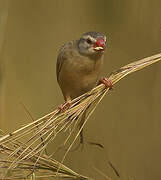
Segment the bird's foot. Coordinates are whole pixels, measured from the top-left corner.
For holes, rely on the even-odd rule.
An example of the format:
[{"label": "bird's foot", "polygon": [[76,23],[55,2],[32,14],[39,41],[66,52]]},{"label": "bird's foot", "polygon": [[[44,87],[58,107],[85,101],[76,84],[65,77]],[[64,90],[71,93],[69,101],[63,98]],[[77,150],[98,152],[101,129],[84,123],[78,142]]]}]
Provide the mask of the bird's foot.
[{"label": "bird's foot", "polygon": [[112,83],[108,78],[104,77],[100,79],[98,84],[104,84],[107,89],[108,87],[111,91],[113,88],[113,84]]},{"label": "bird's foot", "polygon": [[59,105],[58,108],[60,111],[60,112],[64,112],[69,109],[70,105],[71,107],[71,103],[72,102],[68,101],[64,103]]}]

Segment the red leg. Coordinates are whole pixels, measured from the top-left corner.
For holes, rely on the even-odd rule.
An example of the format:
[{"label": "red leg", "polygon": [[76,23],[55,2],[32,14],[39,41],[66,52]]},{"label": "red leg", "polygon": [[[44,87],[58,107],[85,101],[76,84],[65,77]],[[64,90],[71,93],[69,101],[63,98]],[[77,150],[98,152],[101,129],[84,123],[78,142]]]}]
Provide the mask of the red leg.
[{"label": "red leg", "polygon": [[103,83],[106,87],[107,88],[111,89],[109,90],[113,89],[113,85],[111,81],[107,78],[104,77],[99,80],[99,84]]},{"label": "red leg", "polygon": [[70,105],[71,107],[71,103],[72,102],[68,101],[64,103],[59,105],[58,108],[61,112],[65,112],[68,108],[69,110]]}]

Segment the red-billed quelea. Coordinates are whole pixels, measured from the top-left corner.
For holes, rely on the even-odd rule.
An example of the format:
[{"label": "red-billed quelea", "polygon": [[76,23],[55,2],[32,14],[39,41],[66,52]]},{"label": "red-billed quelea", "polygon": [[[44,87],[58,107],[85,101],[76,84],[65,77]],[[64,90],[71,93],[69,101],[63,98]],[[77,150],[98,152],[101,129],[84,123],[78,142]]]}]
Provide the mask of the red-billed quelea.
[{"label": "red-billed quelea", "polygon": [[68,102],[73,99],[87,92],[93,88],[98,84],[98,82],[104,83],[107,87],[112,88],[112,84],[107,78],[103,78],[99,80],[102,67],[103,63],[103,57],[107,44],[106,36],[101,33],[97,32],[88,32],[84,34],[77,40],[74,40],[67,43],[63,46],[60,49],[57,60],[56,73],[57,71],[57,80],[62,91],[65,101]]}]

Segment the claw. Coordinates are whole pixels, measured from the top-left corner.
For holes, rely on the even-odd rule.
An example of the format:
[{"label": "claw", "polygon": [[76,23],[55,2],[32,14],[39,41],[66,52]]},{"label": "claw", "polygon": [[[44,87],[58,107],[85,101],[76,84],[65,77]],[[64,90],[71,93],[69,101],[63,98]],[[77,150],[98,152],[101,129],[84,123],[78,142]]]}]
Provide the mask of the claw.
[{"label": "claw", "polygon": [[64,112],[69,109],[70,105],[71,107],[71,102],[68,101],[64,103],[59,105],[58,108],[60,111],[60,112]]},{"label": "claw", "polygon": [[105,87],[110,89],[111,91],[113,89],[113,85],[111,81],[107,78],[103,77],[105,78],[101,78],[99,81],[99,84],[103,83],[105,86]]}]

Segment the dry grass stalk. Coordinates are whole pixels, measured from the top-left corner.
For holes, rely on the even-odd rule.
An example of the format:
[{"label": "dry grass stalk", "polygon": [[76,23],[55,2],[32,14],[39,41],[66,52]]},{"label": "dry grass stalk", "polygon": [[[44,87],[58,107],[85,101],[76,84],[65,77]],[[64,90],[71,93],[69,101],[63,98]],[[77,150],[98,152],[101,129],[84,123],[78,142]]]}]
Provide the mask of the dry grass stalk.
[{"label": "dry grass stalk", "polygon": [[[24,169],[28,168],[33,170],[36,174],[38,167],[45,167],[42,165],[49,166],[48,169],[53,176],[60,176],[62,175],[67,176],[72,175],[76,177],[81,176],[66,167],[62,164],[67,154],[73,145],[80,133],[88,119],[94,111],[97,106],[105,95],[110,90],[105,88],[106,87],[102,84],[72,101],[72,105],[69,109],[64,112],[61,112],[57,109],[50,113],[22,127],[15,131],[4,136],[0,138],[0,145],[1,151],[7,155],[7,159],[0,160],[3,167],[4,165],[3,161],[8,162],[4,164],[6,168],[15,170],[19,168],[23,164],[25,167]],[[49,143],[54,141],[58,134],[69,131],[70,132],[63,143],[64,147],[72,136],[73,132],[75,132],[78,124],[79,124],[81,117],[87,108],[88,108],[87,118],[78,131],[72,142],[69,146],[63,158],[61,164],[49,157],[46,157],[43,153],[45,149]],[[129,64],[110,74],[109,78],[114,85],[116,83],[124,77],[132,73],[152,64],[161,60],[161,53],[160,53]],[[23,142],[23,138],[26,136],[30,136],[26,142]],[[40,138],[43,138],[43,142],[40,142]],[[30,166],[25,164],[30,162]]]}]

